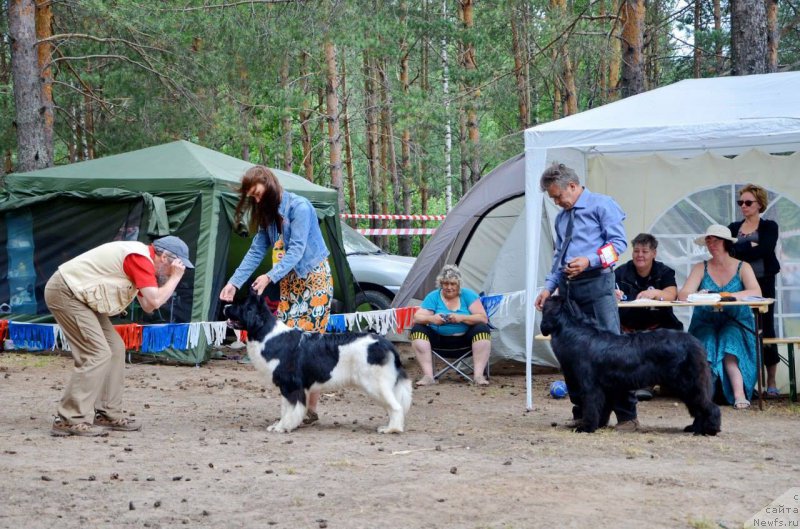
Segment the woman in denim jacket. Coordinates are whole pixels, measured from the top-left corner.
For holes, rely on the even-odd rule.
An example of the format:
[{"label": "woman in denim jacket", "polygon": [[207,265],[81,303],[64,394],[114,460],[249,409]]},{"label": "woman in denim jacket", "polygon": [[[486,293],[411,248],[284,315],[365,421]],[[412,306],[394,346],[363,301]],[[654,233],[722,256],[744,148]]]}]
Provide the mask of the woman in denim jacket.
[{"label": "woman in denim jacket", "polygon": [[[277,309],[277,317],[291,327],[297,327],[305,331],[324,332],[327,325],[333,293],[333,285],[326,246],[319,226],[315,209],[307,199],[283,189],[274,173],[265,166],[254,166],[245,172],[241,181],[239,202],[236,209],[235,219],[238,223],[246,213],[250,213],[251,228],[257,227],[257,232],[245,257],[220,294],[220,300],[231,302],[236,292],[249,278],[263,260],[268,250],[272,248],[272,267],[270,271],[255,278],[251,287],[261,294],[270,283],[279,285],[280,299]],[[309,396],[307,423],[317,420],[316,405],[318,394],[312,392]]]}]

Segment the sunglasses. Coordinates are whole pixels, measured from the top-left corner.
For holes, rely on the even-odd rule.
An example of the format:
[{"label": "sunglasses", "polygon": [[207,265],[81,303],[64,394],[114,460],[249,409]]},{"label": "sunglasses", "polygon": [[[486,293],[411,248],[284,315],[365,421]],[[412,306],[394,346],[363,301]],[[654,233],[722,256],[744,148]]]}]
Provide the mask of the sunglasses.
[{"label": "sunglasses", "polygon": [[736,202],[740,207],[744,205],[748,207],[752,206],[757,201],[749,200],[737,200]]}]

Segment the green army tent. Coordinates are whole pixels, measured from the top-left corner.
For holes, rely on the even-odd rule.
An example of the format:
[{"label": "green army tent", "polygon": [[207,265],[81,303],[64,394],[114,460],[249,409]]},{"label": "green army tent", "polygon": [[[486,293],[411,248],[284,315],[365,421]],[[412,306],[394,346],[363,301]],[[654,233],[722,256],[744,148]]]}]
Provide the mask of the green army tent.
[{"label": "green army tent", "polygon": [[[45,321],[49,317],[43,298],[43,286],[61,263],[97,245],[114,240],[137,240],[148,243],[158,236],[173,234],[187,242],[195,269],[187,271],[172,300],[153,315],[146,315],[135,307],[118,323],[194,322],[219,320],[219,293],[232,267],[228,262],[230,254],[240,258],[249,243],[237,235],[243,231],[233,226],[233,215],[238,196],[235,189],[243,172],[252,164],[185,141],[170,143],[89,161],[23,173],[6,174],[0,194],[0,306],[12,312],[3,318],[19,321]],[[284,188],[308,198],[315,207],[332,256],[330,262],[334,274],[335,294],[345,310],[353,310],[352,276],[343,251],[336,191],[316,185],[294,174],[273,169]],[[204,343],[195,351],[166,351],[164,355],[179,362],[194,363],[209,359]]]}]

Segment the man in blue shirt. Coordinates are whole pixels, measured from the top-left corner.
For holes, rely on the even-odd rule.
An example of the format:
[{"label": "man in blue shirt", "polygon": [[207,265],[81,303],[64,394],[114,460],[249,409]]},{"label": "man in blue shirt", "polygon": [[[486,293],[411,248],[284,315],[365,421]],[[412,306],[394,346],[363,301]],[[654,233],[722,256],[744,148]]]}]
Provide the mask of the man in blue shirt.
[{"label": "man in blue shirt", "polygon": [[[575,302],[584,314],[595,320],[598,328],[620,335],[620,323],[615,292],[615,278],[612,263],[601,261],[601,253],[621,254],[627,249],[627,243],[623,222],[626,216],[619,206],[611,197],[591,192],[583,187],[575,171],[563,164],[555,163],[544,171],[540,179],[540,188],[549,195],[562,210],[556,217],[556,248],[551,271],[545,278],[545,286],[536,299],[535,306],[540,311],[546,299],[555,291]],[[613,409],[617,417],[617,431],[635,431],[638,427],[635,398],[632,392],[625,398],[613,403]],[[573,405],[574,424],[579,424],[582,414],[580,403],[570,394]]]}]

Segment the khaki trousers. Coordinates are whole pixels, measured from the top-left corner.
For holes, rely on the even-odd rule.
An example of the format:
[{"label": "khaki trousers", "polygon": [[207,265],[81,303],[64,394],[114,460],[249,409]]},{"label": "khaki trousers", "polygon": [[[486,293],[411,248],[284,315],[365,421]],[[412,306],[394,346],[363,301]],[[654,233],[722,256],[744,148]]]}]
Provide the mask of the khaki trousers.
[{"label": "khaki trousers", "polygon": [[99,411],[114,419],[124,417],[121,406],[124,377],[125,347],[123,340],[116,331],[107,315],[96,313],[76,298],[58,270],[46,284],[44,295],[47,306],[67,338],[74,361],[74,369],[58,408],[58,414],[67,422],[71,424],[84,422],[93,423],[95,412]]}]

